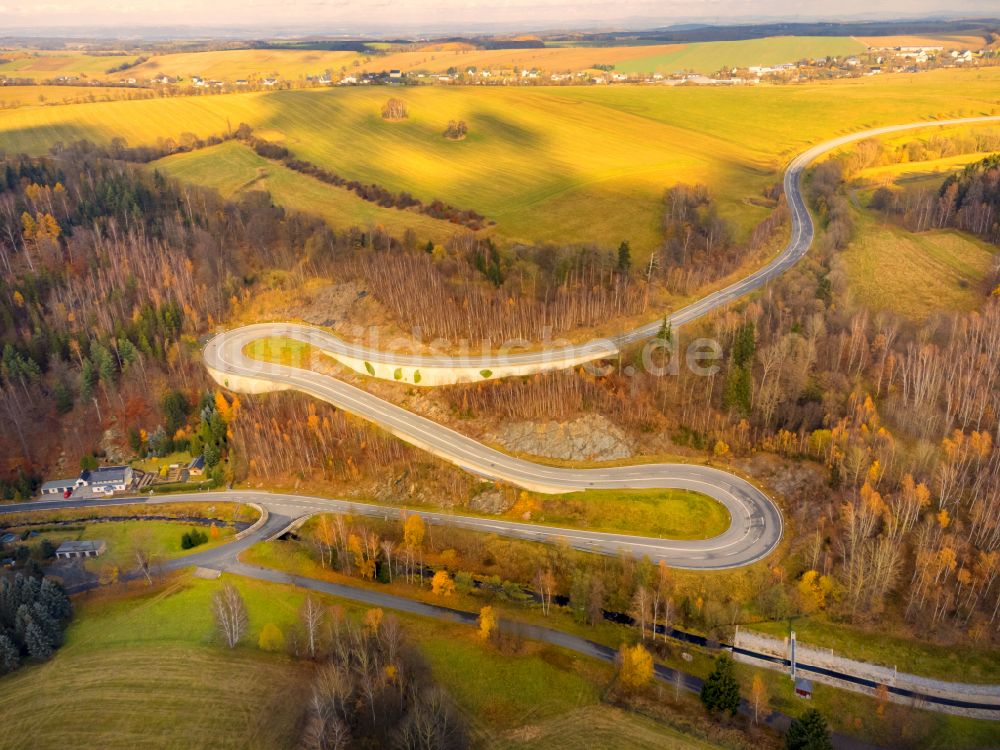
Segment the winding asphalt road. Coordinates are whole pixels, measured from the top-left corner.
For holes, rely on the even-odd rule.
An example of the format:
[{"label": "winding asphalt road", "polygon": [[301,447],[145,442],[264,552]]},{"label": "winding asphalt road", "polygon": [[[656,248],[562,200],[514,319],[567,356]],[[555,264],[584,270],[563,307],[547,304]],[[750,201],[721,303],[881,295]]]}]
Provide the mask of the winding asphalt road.
[{"label": "winding asphalt road", "polygon": [[[660,330],[660,319],[616,337],[539,351],[501,352],[478,356],[416,355],[384,351],[350,343],[319,329],[293,324],[257,324],[218,334],[208,342],[203,353],[206,366],[218,383],[237,391],[299,390],[379,425],[398,437],[478,475],[541,492],[560,493],[590,489],[673,488],[698,491],[713,497],[730,511],[731,525],[724,533],[711,539],[693,541],[653,540],[630,537],[654,558],[666,559],[672,566],[699,569],[731,568],[748,565],[767,556],[779,542],[783,531],[781,514],[770,498],[756,486],[735,475],[705,466],[678,464],[654,464],[588,469],[550,467],[508,455],[328,375],[304,369],[252,359],[243,352],[253,340],[275,336],[301,340],[357,369],[360,362],[377,364],[383,374],[386,366],[416,368],[426,371],[530,369],[536,371],[569,367],[588,360],[614,356],[622,347],[651,338]],[[808,251],[816,232],[801,189],[804,171],[818,156],[855,141],[912,129],[1000,121],[1000,117],[979,117],[889,126],[841,136],[813,147],[793,159],[784,176],[784,188],[790,211],[791,237],[784,249],[764,267],[738,281],[668,316],[674,329],[759,288],[788,269]],[[622,543],[622,538],[596,540],[602,551]],[[564,529],[563,534],[582,535]]]},{"label": "winding asphalt road", "polygon": [[[0,514],[24,511],[56,510],[68,508],[117,506],[126,503],[149,504],[183,502],[215,503],[230,502],[257,505],[267,511],[268,517],[265,523],[237,541],[178,559],[166,565],[168,569],[199,565],[222,568],[244,549],[257,542],[278,537],[310,516],[333,512],[388,520],[398,518],[407,511],[398,507],[328,498],[247,490],[222,491],[101,499],[43,500],[0,506]],[[624,552],[635,557],[647,556],[654,562],[665,561],[673,567],[695,567],[707,569],[727,566],[726,557],[713,557],[714,552],[693,552],[691,546],[700,542],[667,541],[662,538],[581,530],[445,512],[421,511],[420,515],[428,525],[454,527],[526,541],[566,544],[581,551],[617,556]]]}]

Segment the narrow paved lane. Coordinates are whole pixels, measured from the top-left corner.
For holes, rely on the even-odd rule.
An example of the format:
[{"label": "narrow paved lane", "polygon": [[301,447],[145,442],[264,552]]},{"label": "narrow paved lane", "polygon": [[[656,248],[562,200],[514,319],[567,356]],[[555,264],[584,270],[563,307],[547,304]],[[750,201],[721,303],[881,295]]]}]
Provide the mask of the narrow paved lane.
[{"label": "narrow paved lane", "polygon": [[[412,600],[378,591],[308,578],[243,563],[237,563],[228,567],[227,572],[271,583],[285,584],[356,602],[365,606],[397,611],[443,621],[475,626],[479,617],[474,613]],[[537,625],[501,620],[500,627],[502,631],[527,639],[553,645],[592,659],[612,663],[616,662],[617,652],[605,645],[562,631]],[[702,682],[700,678],[657,663],[654,666],[654,677],[672,688],[679,685],[680,689],[696,694],[700,693]],[[833,734],[835,750],[872,750],[876,747],[849,736]],[[778,732],[786,732],[791,720],[787,715],[772,711],[760,720]],[[754,715],[748,700],[740,699],[740,713],[750,718]]]}]

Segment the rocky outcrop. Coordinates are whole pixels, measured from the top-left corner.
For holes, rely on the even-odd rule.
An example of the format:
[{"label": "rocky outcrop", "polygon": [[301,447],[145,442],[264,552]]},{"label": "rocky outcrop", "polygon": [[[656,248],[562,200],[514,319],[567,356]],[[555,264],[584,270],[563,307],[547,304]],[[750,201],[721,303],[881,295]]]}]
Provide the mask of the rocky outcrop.
[{"label": "rocky outcrop", "polygon": [[485,436],[488,441],[496,443],[513,452],[573,461],[600,461],[630,458],[633,454],[630,442],[622,430],[601,415],[589,415],[567,422],[522,422],[505,425]]},{"label": "rocky outcrop", "polygon": [[508,497],[504,492],[498,489],[488,489],[474,495],[469,502],[469,508],[475,512],[499,515],[508,511],[513,504],[513,499]]}]

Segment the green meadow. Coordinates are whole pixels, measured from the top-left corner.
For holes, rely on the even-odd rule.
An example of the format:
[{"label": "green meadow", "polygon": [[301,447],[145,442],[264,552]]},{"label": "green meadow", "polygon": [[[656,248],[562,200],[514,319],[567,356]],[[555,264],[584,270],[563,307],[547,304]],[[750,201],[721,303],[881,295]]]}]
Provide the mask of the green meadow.
[{"label": "green meadow", "polygon": [[921,321],[942,310],[970,311],[980,306],[983,300],[982,282],[993,266],[996,247],[973,236],[951,229],[933,230],[917,233],[907,231],[883,220],[873,212],[858,212],[854,239],[841,255],[853,291],[865,305],[874,310],[892,310],[916,321]]},{"label": "green meadow", "polygon": [[[215,638],[210,599],[222,582],[184,578],[148,591],[108,592],[75,600],[76,616],[67,633],[67,642],[48,663],[27,666],[0,680],[0,748],[22,748],[29,736],[31,747],[52,748],[66,746],[114,748],[152,747],[297,748],[313,671],[312,663],[258,649],[259,631],[269,623],[287,631],[293,626],[306,593],[292,587],[229,577],[242,593],[249,612],[250,632],[242,644],[230,651]],[[609,667],[554,648],[530,643],[517,655],[501,655],[495,648],[480,641],[471,627],[400,615],[408,635],[423,654],[436,680],[449,692],[468,719],[478,747],[542,747],[540,740],[557,732],[567,716],[593,716],[603,734],[635,735],[638,747],[712,748],[675,731],[600,703],[600,691],[612,675]],[[342,604],[350,617],[363,611],[351,603],[321,596],[324,605]]]},{"label": "green meadow", "polygon": [[[231,541],[234,534],[233,527],[219,526],[219,536],[193,549],[183,550],[181,544],[183,534],[194,528],[209,534],[209,527],[177,521],[132,520],[128,521],[85,522],[43,527],[44,531],[28,540],[27,544],[38,544],[45,538],[57,546],[65,541],[102,540],[107,544],[107,551],[99,557],[86,560],[85,564],[88,569],[96,572],[103,566],[110,565],[125,571],[136,567],[134,552],[136,546],[141,544],[150,554],[154,562],[162,562],[196,552],[203,551],[219,544]],[[25,528],[13,527],[6,530],[17,534]]]}]

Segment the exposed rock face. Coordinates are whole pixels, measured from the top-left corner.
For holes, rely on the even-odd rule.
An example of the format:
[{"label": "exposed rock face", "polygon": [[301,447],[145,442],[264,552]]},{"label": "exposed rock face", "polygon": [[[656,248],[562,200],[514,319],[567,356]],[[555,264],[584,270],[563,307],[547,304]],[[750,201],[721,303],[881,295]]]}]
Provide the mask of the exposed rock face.
[{"label": "exposed rock face", "polygon": [[125,462],[126,458],[126,454],[122,447],[122,436],[120,432],[117,428],[113,427],[104,431],[100,443],[100,449],[103,453],[108,463],[115,464],[121,464]]},{"label": "exposed rock face", "polygon": [[486,435],[487,440],[498,443],[511,451],[552,458],[578,461],[623,459],[633,455],[629,440],[622,430],[600,415],[587,415],[569,422],[524,422],[507,424]]},{"label": "exposed rock face", "polygon": [[496,514],[498,515],[506,512],[512,506],[512,501],[508,499],[502,491],[497,489],[481,491],[469,500],[469,509],[482,513]]}]

